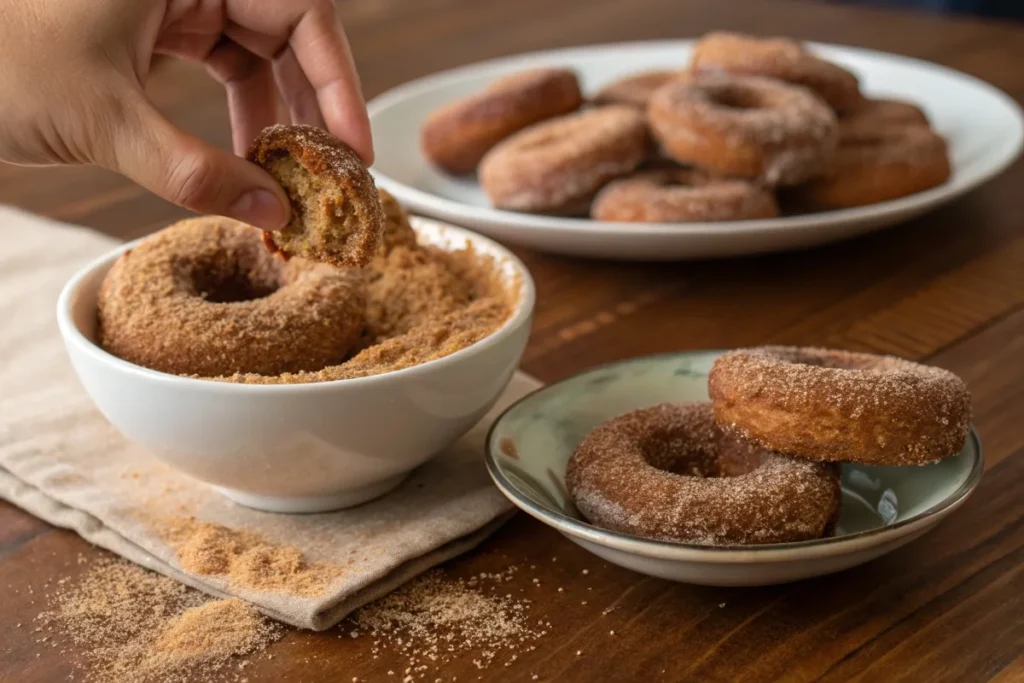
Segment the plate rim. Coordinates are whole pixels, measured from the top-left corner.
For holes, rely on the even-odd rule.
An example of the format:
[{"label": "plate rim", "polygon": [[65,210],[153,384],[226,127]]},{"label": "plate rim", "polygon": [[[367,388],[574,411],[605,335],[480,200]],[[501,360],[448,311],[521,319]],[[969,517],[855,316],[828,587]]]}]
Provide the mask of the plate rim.
[{"label": "plate rim", "polygon": [[[941,64],[913,57],[853,46],[806,41],[813,49],[897,63],[942,74],[968,83],[1001,102],[1014,115],[1015,131],[1008,144],[1001,145],[999,159],[972,176],[957,175],[955,167],[953,177],[943,185],[903,197],[866,206],[777,218],[736,221],[677,223],[633,223],[598,221],[582,218],[540,216],[466,204],[405,184],[374,168],[370,171],[382,187],[419,210],[433,211],[452,220],[464,219],[545,233],[618,234],[627,229],[631,234],[647,236],[741,236],[751,233],[818,231],[823,221],[833,230],[853,224],[923,210],[935,204],[950,201],[994,178],[1015,161],[1024,149],[1024,109],[1004,91],[977,77]],[[429,74],[398,85],[372,98],[367,106],[371,122],[379,113],[423,92],[489,69],[549,62],[567,54],[586,57],[614,51],[676,50],[693,46],[696,38],[668,40],[629,41],[562,47],[491,58]]]},{"label": "plate rim", "polygon": [[497,461],[497,448],[493,442],[496,431],[511,411],[537,395],[596,372],[642,360],[699,355],[719,355],[725,351],[716,348],[686,351],[671,351],[632,357],[600,364],[541,387],[521,397],[504,409],[489,426],[484,443],[484,460],[489,475],[499,490],[517,507],[541,522],[565,534],[620,551],[652,558],[682,561],[692,560],[737,563],[764,561],[800,560],[867,549],[927,529],[963,504],[978,486],[984,473],[984,455],[980,438],[972,423],[967,437],[973,457],[970,470],[964,481],[948,495],[928,508],[893,524],[845,535],[804,541],[755,545],[711,546],[645,538],[621,532],[605,529],[542,506],[520,491],[505,475]]}]

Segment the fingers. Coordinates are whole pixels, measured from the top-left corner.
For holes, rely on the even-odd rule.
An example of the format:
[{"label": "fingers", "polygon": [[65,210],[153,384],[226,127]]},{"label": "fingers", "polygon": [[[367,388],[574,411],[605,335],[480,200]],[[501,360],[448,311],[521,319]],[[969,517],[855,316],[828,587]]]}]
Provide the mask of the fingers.
[{"label": "fingers", "polygon": [[264,58],[275,59],[288,47],[313,91],[327,129],[353,147],[366,163],[372,163],[373,153],[369,123],[357,75],[348,42],[331,2],[327,0],[298,0],[288,3],[274,3],[257,0],[226,0],[229,25],[224,31],[231,39]]},{"label": "fingers", "polygon": [[310,125],[326,129],[327,125],[321,112],[317,94],[304,73],[291,48],[287,46],[273,62],[274,78],[283,99],[287,106],[292,123]]},{"label": "fingers", "polygon": [[125,175],[167,200],[196,212],[228,216],[267,230],[281,229],[289,218],[288,201],[279,185],[263,169],[225,150],[219,149],[179,129],[164,118],[141,93],[129,95],[130,101],[124,110],[130,114],[113,128],[97,162]]},{"label": "fingers", "polygon": [[274,75],[270,63],[228,39],[222,39],[206,57],[205,63],[214,76],[225,85],[231,122],[233,147],[236,154],[244,156],[253,139],[266,127],[278,122],[277,99]]}]

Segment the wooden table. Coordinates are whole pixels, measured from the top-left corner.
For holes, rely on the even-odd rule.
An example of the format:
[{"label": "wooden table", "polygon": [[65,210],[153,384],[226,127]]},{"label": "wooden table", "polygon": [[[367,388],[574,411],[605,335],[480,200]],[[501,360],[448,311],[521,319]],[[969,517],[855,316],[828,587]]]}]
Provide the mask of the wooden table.
[{"label": "wooden table", "polygon": [[[523,368],[550,382],[604,361],[667,350],[717,348],[763,343],[821,344],[922,358],[961,374],[970,385],[989,472],[967,505],[932,533],[887,557],[835,576],[764,589],[714,589],[672,584],[609,566],[521,514],[478,550],[451,563],[445,571],[458,576],[536,562],[533,613],[552,621],[552,631],[512,667],[491,667],[483,680],[623,681],[628,680],[789,680],[1024,681],[1024,332],[1024,164],[1020,164],[954,204],[893,230],[833,246],[800,253],[696,264],[626,265],[522,253],[539,286],[537,317]],[[802,2],[731,0],[684,2],[664,0],[529,0],[483,3],[470,0],[349,0],[341,4],[368,96],[428,72],[488,57],[535,49],[608,41],[681,37],[723,27],[868,47],[932,60],[978,76],[1024,100],[1024,27]],[[9,505],[0,504],[0,680],[50,682],[68,677],[75,657],[36,643],[37,635],[14,624],[29,623],[42,607],[39,595],[10,587],[38,586],[65,576],[78,554],[100,554],[74,534],[51,527]],[[113,174],[85,168],[35,169],[0,167],[0,201],[127,238],[147,233],[185,214]],[[371,658],[369,640],[293,632],[270,649],[275,656],[245,670],[249,681],[401,680],[385,673],[402,662]],[[168,63],[152,78],[152,97],[175,121],[227,147],[230,141],[221,89],[195,69]],[[444,669],[445,680],[478,680],[471,653]],[[584,586],[592,588],[586,607],[578,597]]]}]

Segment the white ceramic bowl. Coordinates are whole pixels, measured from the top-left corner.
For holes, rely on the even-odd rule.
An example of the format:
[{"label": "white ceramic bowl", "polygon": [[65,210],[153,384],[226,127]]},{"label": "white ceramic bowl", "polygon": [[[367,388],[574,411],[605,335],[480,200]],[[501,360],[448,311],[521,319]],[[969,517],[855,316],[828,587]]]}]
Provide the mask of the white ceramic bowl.
[{"label": "white ceramic bowl", "polygon": [[513,404],[493,423],[487,442],[486,461],[494,482],[515,505],[589,551],[613,563],[652,576],[702,585],[741,586],[778,584],[839,571],[867,562],[915,540],[961,506],[980,481],[983,470],[981,443],[973,429],[961,453],[935,464],[921,467],[885,467],[844,463],[842,477],[843,498],[835,536],[826,539],[754,546],[707,546],[651,540],[604,529],[588,523],[574,507],[563,481],[567,462],[579,441],[600,422],[636,408],[666,401],[707,401],[707,373],[718,351],[672,353],[625,360],[587,371],[537,391]]},{"label": "white ceramic bowl", "polygon": [[217,487],[223,494],[244,505],[272,512],[321,512],[355,505],[377,497],[397,485],[410,471],[461,437],[484,415],[505,388],[519,362],[528,337],[534,301],[534,286],[525,265],[493,240],[435,221],[412,219],[421,241],[454,250],[471,244],[479,252],[493,257],[509,282],[520,281],[522,294],[512,316],[498,331],[470,347],[443,358],[403,370],[365,378],[293,385],[246,385],[180,377],[143,368],[110,355],[94,342],[97,293],[103,278],[120,254],[134,245],[129,243],[87,265],[67,283],[58,301],[57,316],[68,354],[80,379],[96,406],[118,430],[175,468]]}]

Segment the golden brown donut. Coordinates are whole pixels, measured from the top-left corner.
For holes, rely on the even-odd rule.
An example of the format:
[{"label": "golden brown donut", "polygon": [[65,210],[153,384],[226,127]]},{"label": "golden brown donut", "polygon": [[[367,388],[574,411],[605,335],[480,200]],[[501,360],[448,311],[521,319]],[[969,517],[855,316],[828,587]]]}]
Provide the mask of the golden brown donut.
[{"label": "golden brown donut", "polygon": [[421,147],[429,161],[450,173],[460,174],[473,172],[485,153],[498,143],[514,133],[534,123],[576,110],[583,102],[576,73],[568,69],[543,68],[524,71],[498,79],[483,91],[448,105],[432,113],[421,128]]},{"label": "golden brown donut", "polygon": [[596,220],[619,222],[650,222],[663,223],[741,220],[776,217],[780,213],[772,192],[742,180],[715,178],[699,170],[676,168],[640,172],[608,184],[596,196],[591,208],[591,217]]},{"label": "golden brown donut", "polygon": [[795,203],[813,210],[833,210],[873,204],[917,193],[942,184],[950,177],[951,171],[945,140],[924,125],[855,127],[850,125],[842,127],[839,147],[827,161],[821,174],[804,185],[792,190]]},{"label": "golden brown donut", "polygon": [[695,45],[691,59],[691,69],[698,73],[727,73],[767,77],[784,81],[810,89],[836,111],[841,112],[857,108],[863,101],[857,77],[848,70],[811,54],[800,42],[787,38],[762,38],[727,32],[714,32],[706,35]]},{"label": "golden brown donut", "polygon": [[343,361],[358,340],[363,323],[364,295],[354,273],[302,259],[280,260],[264,248],[255,229],[224,217],[202,217],[181,221],[149,237],[119,258],[103,281],[98,299],[99,342],[104,349],[128,362],[167,373],[211,378],[243,373],[276,375],[287,372],[314,371]]},{"label": "golden brown donut", "polygon": [[929,126],[929,120],[923,110],[914,104],[905,101],[892,99],[866,99],[860,106],[844,114],[840,119],[840,129],[847,127],[854,127],[864,129],[883,127],[894,125],[912,125]]},{"label": "golden brown donut", "polygon": [[773,450],[818,461],[845,461],[881,465],[923,465],[957,454],[967,439],[971,412],[969,394],[963,381],[951,372],[894,357],[825,349],[770,346],[730,351],[717,358],[709,374],[709,389],[717,422]]},{"label": "golden brown donut", "polygon": [[400,246],[411,247],[415,246],[417,242],[417,235],[411,226],[407,212],[393,196],[387,191],[380,189],[379,194],[381,203],[385,216],[383,235],[379,251],[382,254],[386,254],[396,247]]},{"label": "golden brown donut", "polygon": [[341,267],[365,266],[379,249],[384,221],[384,215],[373,179],[356,153],[344,143],[321,129],[302,125],[274,125],[263,130],[250,147],[248,159],[264,168],[282,185],[290,199],[292,214],[290,222],[283,230],[263,233],[264,242],[272,252],[281,252],[285,257],[299,256]]},{"label": "golden brown donut", "polygon": [[672,82],[655,92],[649,103],[648,117],[652,130],[666,152],[681,163],[695,165],[718,174],[745,178],[771,186],[796,184],[814,176],[836,144],[837,124],[833,112],[818,98],[805,89],[765,78],[713,75],[686,81]]},{"label": "golden brown donut", "polygon": [[630,75],[616,80],[606,85],[596,92],[592,100],[595,105],[618,104],[637,107],[640,111],[645,111],[651,95],[659,88],[675,80],[688,78],[687,72],[679,70],[653,70]]},{"label": "golden brown donut", "polygon": [[515,211],[556,214],[585,213],[593,194],[608,181],[633,171],[646,157],[648,150],[648,134],[644,116],[633,107],[608,106],[583,111],[536,124],[500,143],[485,156],[479,168],[480,183],[495,207]]},{"label": "golden brown donut", "polygon": [[567,465],[566,486],[577,508],[591,523],[612,530],[653,539],[704,545],[738,545],[795,542],[830,536],[837,519],[841,496],[838,467],[780,455],[743,441],[717,427],[709,404],[662,404],[624,414],[602,424],[589,434],[575,450]]}]

